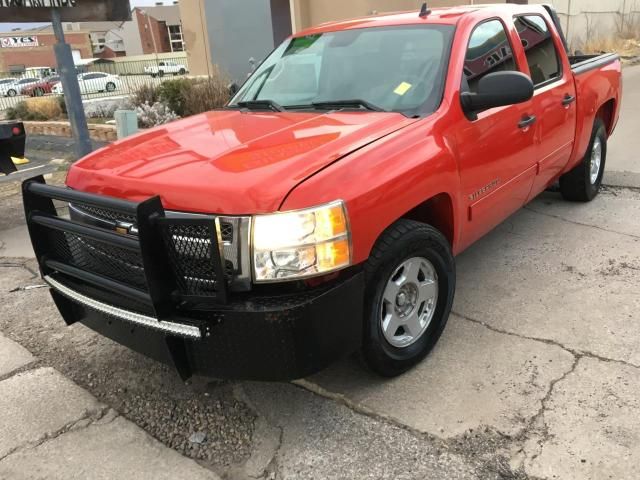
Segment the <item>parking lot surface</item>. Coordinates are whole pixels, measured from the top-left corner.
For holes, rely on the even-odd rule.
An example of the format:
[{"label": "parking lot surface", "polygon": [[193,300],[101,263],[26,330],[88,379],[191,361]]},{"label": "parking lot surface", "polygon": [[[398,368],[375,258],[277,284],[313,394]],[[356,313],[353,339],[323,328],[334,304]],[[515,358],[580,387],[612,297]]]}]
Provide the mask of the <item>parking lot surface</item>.
[{"label": "parking lot surface", "polygon": [[[49,377],[64,383],[93,412],[97,403],[119,414],[117,422],[133,422],[164,445],[180,453],[165,468],[189,458],[224,478],[319,479],[637,479],[640,462],[640,273],[640,187],[637,154],[622,125],[636,121],[634,109],[626,108],[611,146],[606,189],[590,204],[567,203],[555,192],[546,192],[457,258],[458,286],[452,315],[444,335],[432,354],[409,374],[385,381],[365,371],[356,358],[347,359],[313,377],[290,384],[226,382],[197,378],[185,385],[169,369],[98,336],[82,326],[65,327],[44,288],[31,288],[41,285],[33,259],[4,256],[0,261],[0,333],[23,347],[14,357],[25,365],[4,368],[25,373],[2,375],[6,360],[0,352],[0,390],[35,377],[42,389]],[[97,424],[35,447],[31,444],[8,453],[2,442],[8,427],[0,427],[0,477],[13,477],[7,473],[51,468],[57,478],[69,478],[69,470],[53,452],[70,450],[66,442],[80,442],[90,465],[97,436],[111,439],[114,450],[119,443],[110,428]],[[12,208],[0,225],[0,256],[23,232],[17,191],[0,185],[1,203]],[[138,449],[140,432],[131,434],[124,443]],[[626,95],[633,96],[640,87],[625,81]],[[16,430],[28,433],[29,415],[22,413],[24,425]],[[146,474],[133,464],[129,472]],[[32,408],[24,401],[20,411]]]}]

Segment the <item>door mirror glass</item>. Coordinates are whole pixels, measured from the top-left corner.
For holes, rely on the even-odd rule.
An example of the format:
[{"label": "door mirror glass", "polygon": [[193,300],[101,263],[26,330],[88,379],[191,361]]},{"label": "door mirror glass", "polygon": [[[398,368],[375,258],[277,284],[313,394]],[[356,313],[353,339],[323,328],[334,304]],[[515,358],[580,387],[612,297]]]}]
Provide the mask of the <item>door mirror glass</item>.
[{"label": "door mirror glass", "polygon": [[521,72],[509,71],[497,72],[486,75],[479,80],[478,85],[477,92],[463,92],[461,95],[462,106],[466,113],[474,113],[483,110],[503,106],[516,104],[525,102],[531,99],[534,93],[534,87],[530,78]]}]

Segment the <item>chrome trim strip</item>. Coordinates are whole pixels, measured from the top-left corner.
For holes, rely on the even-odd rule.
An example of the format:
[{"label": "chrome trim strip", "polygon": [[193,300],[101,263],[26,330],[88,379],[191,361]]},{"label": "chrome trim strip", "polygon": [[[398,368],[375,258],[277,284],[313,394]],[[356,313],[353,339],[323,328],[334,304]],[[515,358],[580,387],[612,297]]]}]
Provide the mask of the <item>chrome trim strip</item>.
[{"label": "chrome trim strip", "polygon": [[85,306],[102,313],[136,324],[164,332],[171,333],[191,338],[199,339],[202,337],[200,329],[194,326],[179,324],[171,322],[162,322],[155,318],[122,309],[93,299],[71,289],[47,275],[43,278],[51,287],[64,296]]}]

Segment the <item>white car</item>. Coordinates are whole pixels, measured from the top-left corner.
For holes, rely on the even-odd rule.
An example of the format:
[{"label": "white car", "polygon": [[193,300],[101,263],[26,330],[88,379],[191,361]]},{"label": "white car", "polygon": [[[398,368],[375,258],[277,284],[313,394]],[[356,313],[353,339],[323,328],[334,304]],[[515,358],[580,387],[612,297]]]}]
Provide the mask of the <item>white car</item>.
[{"label": "white car", "polygon": [[22,94],[22,89],[30,84],[39,82],[42,80],[39,78],[33,78],[29,78],[13,79],[4,79],[0,81],[0,96],[14,97],[18,95]]},{"label": "white car", "polygon": [[[78,81],[81,94],[85,94],[103,92],[112,92],[122,89],[122,83],[118,75],[113,75],[102,72],[89,72],[91,73],[78,74]],[[64,92],[61,82],[54,84],[52,89],[52,93],[57,94],[63,94]]]},{"label": "white car", "polygon": [[161,61],[157,65],[146,67],[144,69],[145,73],[149,74],[153,77],[159,76],[160,77],[164,76],[165,74],[182,75],[186,74],[188,70],[185,65],[170,61]]}]

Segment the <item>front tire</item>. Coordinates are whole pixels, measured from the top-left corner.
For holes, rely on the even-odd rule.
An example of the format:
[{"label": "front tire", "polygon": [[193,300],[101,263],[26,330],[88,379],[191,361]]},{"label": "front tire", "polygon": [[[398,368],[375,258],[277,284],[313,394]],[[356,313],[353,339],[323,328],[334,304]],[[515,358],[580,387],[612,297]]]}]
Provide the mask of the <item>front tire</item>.
[{"label": "front tire", "polygon": [[14,89],[10,89],[9,91],[8,89],[7,96],[10,97],[15,97],[17,95],[17,91]]},{"label": "front tire", "polygon": [[116,86],[115,83],[111,82],[108,82],[105,87],[107,92],[112,92],[116,90]]},{"label": "front tire", "polygon": [[599,193],[601,186],[605,168],[607,149],[607,133],[605,125],[601,118],[597,118],[594,123],[591,139],[586,154],[580,163],[572,170],[560,177],[560,191],[564,199],[569,201],[586,202],[593,200]]},{"label": "front tire", "polygon": [[381,376],[392,377],[402,374],[419,362],[432,350],[444,329],[449,316],[454,297],[456,276],[454,259],[448,242],[442,234],[431,226],[408,220],[400,220],[386,230],[376,244],[365,267],[366,286],[365,297],[365,322],[362,354],[368,367]]}]

